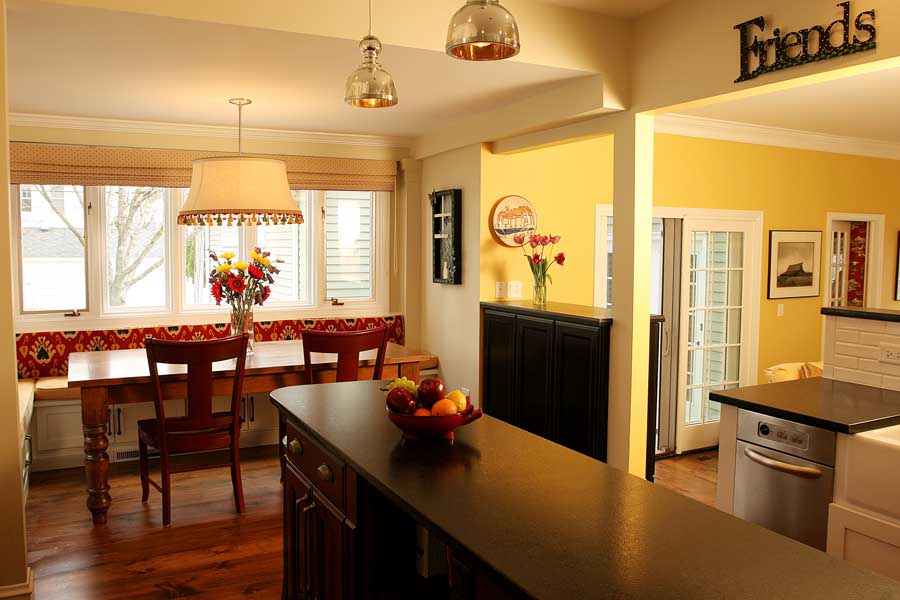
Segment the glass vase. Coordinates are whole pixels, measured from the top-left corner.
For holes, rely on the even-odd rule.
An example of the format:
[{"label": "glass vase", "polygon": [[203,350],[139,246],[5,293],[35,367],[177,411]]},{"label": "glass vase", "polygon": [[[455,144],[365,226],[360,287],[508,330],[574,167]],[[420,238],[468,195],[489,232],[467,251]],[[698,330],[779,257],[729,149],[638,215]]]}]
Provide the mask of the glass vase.
[{"label": "glass vase", "polygon": [[247,350],[247,356],[253,354],[254,338],[254,330],[253,313],[252,309],[240,310],[242,309],[232,308],[230,326],[230,332],[232,336],[239,335],[245,333],[249,334]]},{"label": "glass vase", "polygon": [[546,280],[541,281],[535,278],[533,290],[533,304],[537,307],[544,307],[547,303],[547,287]]}]

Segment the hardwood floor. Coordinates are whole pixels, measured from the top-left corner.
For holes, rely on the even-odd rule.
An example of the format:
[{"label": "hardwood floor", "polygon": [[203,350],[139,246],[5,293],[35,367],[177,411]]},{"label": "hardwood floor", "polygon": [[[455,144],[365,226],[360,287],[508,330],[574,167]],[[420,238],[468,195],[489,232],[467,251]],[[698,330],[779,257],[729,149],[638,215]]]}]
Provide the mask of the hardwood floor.
[{"label": "hardwood floor", "polygon": [[[110,477],[114,502],[108,525],[95,527],[85,506],[84,471],[77,469],[33,474],[26,508],[28,533],[29,559],[35,573],[35,600],[159,599],[174,598],[218,599],[246,598],[268,600],[280,597],[282,568],[282,499],[276,446],[242,450],[242,465],[247,514],[243,517],[235,513],[229,469],[217,469],[172,475],[172,527],[162,528],[161,495],[152,490],[148,503],[142,504],[137,462],[111,464]],[[157,461],[151,462],[151,476],[158,477]]]},{"label": "hardwood floor", "polygon": [[715,506],[718,462],[718,450],[710,450],[702,452],[661,459],[656,462],[656,473],[655,480],[657,484],[675,491],[711,506]]}]

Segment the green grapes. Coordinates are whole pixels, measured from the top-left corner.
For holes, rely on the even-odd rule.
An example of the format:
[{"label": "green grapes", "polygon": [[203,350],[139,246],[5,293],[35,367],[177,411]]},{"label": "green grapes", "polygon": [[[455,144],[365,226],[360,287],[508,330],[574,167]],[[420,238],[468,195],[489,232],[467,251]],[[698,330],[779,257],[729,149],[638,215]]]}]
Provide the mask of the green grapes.
[{"label": "green grapes", "polygon": [[396,387],[400,387],[406,389],[412,393],[414,397],[418,398],[418,390],[417,383],[405,377],[397,378],[393,381],[387,385],[388,391]]}]

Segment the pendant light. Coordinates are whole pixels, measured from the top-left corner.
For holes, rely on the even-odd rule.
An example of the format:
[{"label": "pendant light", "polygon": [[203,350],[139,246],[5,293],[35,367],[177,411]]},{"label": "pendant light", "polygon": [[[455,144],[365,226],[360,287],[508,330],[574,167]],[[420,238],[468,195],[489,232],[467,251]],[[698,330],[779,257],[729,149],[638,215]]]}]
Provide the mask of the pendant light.
[{"label": "pendant light", "polygon": [[472,61],[487,61],[507,59],[519,53],[520,45],[517,25],[514,16],[496,0],[467,0],[466,4],[453,15],[448,30],[446,49],[447,54],[455,58]]},{"label": "pendant light", "polygon": [[238,155],[203,158],[193,160],[191,186],[187,199],[178,214],[177,221],[183,225],[232,225],[303,224],[303,216],[290,191],[285,162],[275,159],[246,156],[242,155],[242,109],[253,101],[243,98],[232,98],[228,102],[238,107]]},{"label": "pendant light", "polygon": [[359,47],[363,57],[363,62],[351,73],[346,82],[345,103],[355,107],[366,108],[380,108],[394,106],[398,101],[396,89],[391,74],[377,61],[382,48],[380,40],[372,34],[372,0],[369,0],[369,34],[361,40]]}]

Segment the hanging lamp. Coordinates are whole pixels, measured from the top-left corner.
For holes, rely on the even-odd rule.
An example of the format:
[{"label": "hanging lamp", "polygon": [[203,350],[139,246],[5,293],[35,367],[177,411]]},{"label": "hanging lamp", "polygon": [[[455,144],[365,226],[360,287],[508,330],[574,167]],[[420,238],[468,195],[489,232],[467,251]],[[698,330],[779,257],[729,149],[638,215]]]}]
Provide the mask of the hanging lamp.
[{"label": "hanging lamp", "polygon": [[517,25],[514,16],[496,0],[467,0],[466,4],[453,15],[448,30],[446,49],[447,54],[455,58],[472,61],[487,61],[507,59],[519,53],[520,45]]},{"label": "hanging lamp", "polygon": [[369,34],[360,41],[359,46],[364,61],[351,73],[346,82],[345,97],[345,103],[355,107],[366,108],[380,108],[394,106],[398,101],[396,89],[391,74],[377,61],[382,49],[381,41],[372,34],[372,0],[369,0]]},{"label": "hanging lamp", "polygon": [[285,163],[276,159],[246,156],[242,155],[242,109],[253,101],[245,98],[232,98],[228,102],[238,107],[238,154],[234,156],[224,156],[195,159],[192,164],[191,187],[187,198],[177,217],[178,223],[184,225],[232,225],[303,224],[303,215],[291,193]]}]

